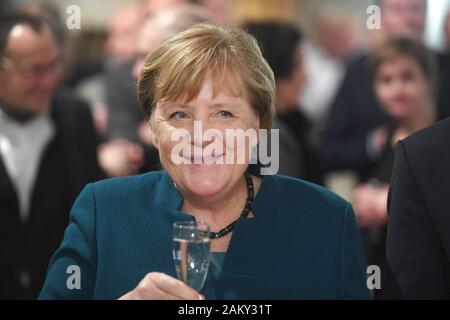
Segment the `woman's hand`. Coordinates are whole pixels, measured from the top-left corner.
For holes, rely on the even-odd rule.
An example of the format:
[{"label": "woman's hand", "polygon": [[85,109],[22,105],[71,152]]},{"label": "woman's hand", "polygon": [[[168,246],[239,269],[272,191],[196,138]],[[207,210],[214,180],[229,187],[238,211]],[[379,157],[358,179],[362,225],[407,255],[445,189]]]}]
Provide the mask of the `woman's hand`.
[{"label": "woman's hand", "polygon": [[165,274],[156,272],[152,272],[147,274],[137,287],[118,299],[121,300],[205,300],[204,296],[199,293],[181,281]]}]

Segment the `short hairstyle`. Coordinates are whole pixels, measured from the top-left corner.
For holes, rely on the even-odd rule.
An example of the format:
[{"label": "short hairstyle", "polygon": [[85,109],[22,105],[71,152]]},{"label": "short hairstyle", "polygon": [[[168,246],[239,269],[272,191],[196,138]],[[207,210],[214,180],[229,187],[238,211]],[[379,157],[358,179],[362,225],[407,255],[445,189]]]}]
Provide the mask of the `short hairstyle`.
[{"label": "short hairstyle", "polygon": [[367,64],[369,77],[372,83],[374,83],[379,67],[385,62],[400,56],[408,57],[414,60],[418,65],[427,79],[432,83],[434,88],[436,84],[437,66],[436,58],[424,44],[414,39],[402,37],[403,38],[396,38],[388,40],[384,42],[373,50],[371,54],[369,55]]},{"label": "short hairstyle", "polygon": [[261,48],[263,54],[273,71],[276,79],[290,78],[295,69],[295,53],[302,40],[302,33],[294,26],[290,24],[281,22],[251,22],[243,25],[242,28],[248,32],[256,38]]},{"label": "short hairstyle", "polygon": [[28,26],[37,32],[41,32],[45,26],[50,26],[43,18],[37,16],[31,15],[14,13],[14,14],[1,15],[0,18],[0,64],[3,63],[3,59],[5,52],[10,33],[15,26],[20,25],[24,25]]},{"label": "short hairstyle", "polygon": [[200,91],[203,80],[210,74],[220,77],[222,81],[217,81],[214,88],[215,92],[228,80],[227,75],[237,76],[234,83],[230,83],[239,89],[243,88],[245,95],[253,109],[259,116],[261,128],[270,129],[275,111],[274,103],[275,91],[275,82],[273,73],[263,56],[254,38],[239,28],[226,29],[210,24],[197,24],[165,41],[147,56],[138,81],[138,100],[147,120],[151,120],[151,116],[157,102],[163,103],[181,98],[189,101],[196,97]]}]

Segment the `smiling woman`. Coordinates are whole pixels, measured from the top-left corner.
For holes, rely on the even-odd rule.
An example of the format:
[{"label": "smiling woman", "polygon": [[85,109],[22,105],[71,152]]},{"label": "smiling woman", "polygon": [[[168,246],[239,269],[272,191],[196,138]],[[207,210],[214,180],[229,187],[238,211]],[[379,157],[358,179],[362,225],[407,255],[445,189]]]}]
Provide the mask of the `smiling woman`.
[{"label": "smiling woman", "polygon": [[[214,80],[206,78],[198,94],[183,108],[181,113],[178,109],[169,108],[168,113],[162,105],[157,104],[153,115],[154,119],[152,123],[156,148],[160,150],[161,163],[171,174],[175,182],[182,193],[192,195],[189,203],[204,202],[203,197],[222,197],[222,193],[231,194],[232,189],[237,185],[241,187],[238,183],[242,178],[248,164],[248,160],[243,163],[238,163],[237,158],[232,165],[224,165],[202,161],[198,164],[194,163],[180,166],[176,165],[171,157],[174,144],[172,137],[174,130],[185,129],[190,132],[194,129],[193,125],[194,120],[202,123],[204,129],[213,128],[223,133],[219,136],[225,137],[227,129],[239,129],[246,130],[251,128],[257,130],[259,126],[259,118],[247,101],[239,96],[231,96],[222,91],[214,95]],[[203,157],[203,151],[209,143],[201,139],[193,139],[192,147],[194,160]],[[232,148],[233,142],[225,143],[225,150]],[[219,158],[222,154],[212,155]]]},{"label": "smiling woman", "polygon": [[370,265],[379,265],[384,271],[381,288],[374,297],[387,299],[399,297],[396,278],[394,279],[386,260],[386,241],[388,213],[387,208],[388,191],[395,162],[395,146],[397,142],[406,138],[410,135],[432,124],[437,117],[437,110],[434,104],[436,65],[435,58],[425,45],[420,42],[407,38],[395,38],[386,41],[373,50],[368,60],[368,68],[377,99],[391,121],[386,126],[378,129],[381,135],[379,141],[381,152],[377,161],[373,163],[372,168],[368,173],[368,178],[355,189],[353,196],[353,203],[360,227],[368,261]]},{"label": "smiling woman", "polygon": [[[249,150],[254,146],[247,137],[236,144],[221,140],[224,149],[205,158],[204,151],[220,136],[226,136],[226,130],[244,131],[270,128],[274,112],[274,77],[254,38],[240,29],[223,29],[207,23],[192,27],[165,41],[147,57],[138,82],[139,99],[153,133],[154,144],[158,149],[164,170],[133,177],[107,180],[87,186],[74,205],[64,240],[51,261],[41,298],[146,299],[286,299],[316,298],[323,299],[366,298],[370,297],[366,284],[364,257],[352,208],[347,202],[321,187],[296,179],[275,175],[249,174],[249,158],[229,164],[218,163],[218,159],[236,151],[240,144]],[[172,227],[176,221],[205,221],[210,229],[211,266],[200,293],[177,279],[172,254]],[[172,139],[175,132],[193,134],[197,123],[201,123],[202,128],[215,130],[217,136],[199,135],[202,139],[193,139],[188,146],[191,152],[187,155],[181,150],[179,155],[192,161],[194,156],[202,161],[177,164],[172,157],[176,142]],[[80,290],[68,290],[64,277],[67,268],[73,265],[80,267],[82,277]],[[189,251],[190,266],[195,256]]]}]

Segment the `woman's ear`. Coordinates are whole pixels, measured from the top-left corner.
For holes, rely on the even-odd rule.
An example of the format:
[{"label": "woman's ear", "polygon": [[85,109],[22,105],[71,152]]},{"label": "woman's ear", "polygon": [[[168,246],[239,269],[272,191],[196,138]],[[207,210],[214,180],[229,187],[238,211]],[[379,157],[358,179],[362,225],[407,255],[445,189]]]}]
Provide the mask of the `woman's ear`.
[{"label": "woman's ear", "polygon": [[159,138],[159,132],[157,128],[156,121],[158,110],[159,109],[155,108],[150,116],[149,121],[148,119],[147,125],[149,126],[151,133],[151,140],[154,147],[159,150],[160,139]]},{"label": "woman's ear", "polygon": [[148,124],[150,127],[150,131],[151,129],[152,134],[151,136],[154,147],[159,150],[159,136],[158,132],[155,127],[156,126],[151,125],[150,120]]}]

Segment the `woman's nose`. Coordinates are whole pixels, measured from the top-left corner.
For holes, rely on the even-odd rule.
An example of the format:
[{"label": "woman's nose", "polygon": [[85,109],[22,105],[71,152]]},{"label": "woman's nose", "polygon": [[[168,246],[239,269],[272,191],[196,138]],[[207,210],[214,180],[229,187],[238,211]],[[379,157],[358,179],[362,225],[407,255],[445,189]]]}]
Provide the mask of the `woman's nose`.
[{"label": "woman's nose", "polygon": [[404,81],[403,81],[399,79],[400,80],[397,80],[392,83],[392,87],[394,91],[398,93],[399,92],[403,91],[405,85]]},{"label": "woman's nose", "polygon": [[213,127],[207,120],[198,118],[194,120],[191,132],[191,141],[194,146],[198,147],[203,149],[204,148],[215,140],[215,136],[207,133],[209,129],[214,129],[214,125]]}]

